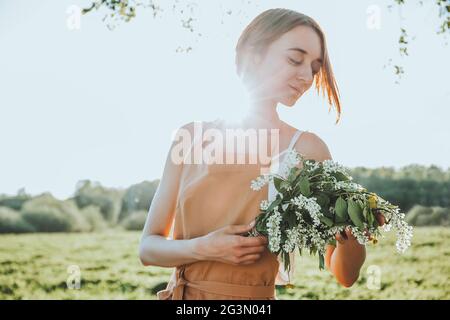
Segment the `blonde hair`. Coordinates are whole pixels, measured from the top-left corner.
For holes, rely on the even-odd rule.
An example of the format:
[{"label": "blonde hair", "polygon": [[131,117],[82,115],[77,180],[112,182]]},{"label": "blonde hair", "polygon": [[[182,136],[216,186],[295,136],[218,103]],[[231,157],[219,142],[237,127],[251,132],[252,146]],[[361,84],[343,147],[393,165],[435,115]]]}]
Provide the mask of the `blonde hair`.
[{"label": "blonde hair", "polygon": [[321,90],[323,98],[327,95],[330,110],[332,105],[336,107],[337,115],[336,125],[339,121],[341,112],[341,107],[339,95],[339,90],[334,76],[330,62],[324,33],[316,21],[307,15],[289,9],[281,8],[274,8],[263,12],[253,19],[249,25],[245,28],[240,37],[236,46],[236,56],[235,60],[236,66],[236,70],[239,76],[248,71],[250,64],[248,63],[251,53],[258,52],[264,56],[269,45],[285,33],[298,26],[309,26],[317,33],[320,39],[322,48],[322,66],[314,78],[316,90],[319,95]]}]

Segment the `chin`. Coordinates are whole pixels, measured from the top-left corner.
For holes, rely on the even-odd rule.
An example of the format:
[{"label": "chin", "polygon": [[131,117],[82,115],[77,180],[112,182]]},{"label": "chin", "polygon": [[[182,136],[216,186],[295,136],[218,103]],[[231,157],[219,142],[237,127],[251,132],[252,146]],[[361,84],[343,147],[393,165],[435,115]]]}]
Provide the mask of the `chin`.
[{"label": "chin", "polygon": [[296,103],[298,100],[298,98],[288,97],[282,100],[280,100],[280,103],[286,106],[287,107],[293,107]]}]

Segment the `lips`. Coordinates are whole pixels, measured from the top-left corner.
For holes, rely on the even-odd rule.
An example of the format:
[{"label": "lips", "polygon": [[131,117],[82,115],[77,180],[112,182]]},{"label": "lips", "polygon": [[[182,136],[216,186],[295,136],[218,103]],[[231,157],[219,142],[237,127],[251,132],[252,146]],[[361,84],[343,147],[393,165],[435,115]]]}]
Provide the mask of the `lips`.
[{"label": "lips", "polygon": [[288,85],[298,93],[302,92],[301,91],[300,89],[291,85]]}]

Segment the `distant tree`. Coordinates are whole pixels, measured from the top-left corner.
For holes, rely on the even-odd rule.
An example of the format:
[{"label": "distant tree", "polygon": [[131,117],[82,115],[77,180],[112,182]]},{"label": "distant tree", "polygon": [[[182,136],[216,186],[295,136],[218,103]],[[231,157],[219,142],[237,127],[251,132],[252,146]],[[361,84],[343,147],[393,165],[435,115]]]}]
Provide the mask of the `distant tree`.
[{"label": "distant tree", "polygon": [[103,217],[111,226],[117,224],[121,208],[123,195],[125,191],[111,188],[106,188],[97,183],[92,182],[88,180],[82,180],[77,185],[76,191],[73,199],[79,208],[81,209],[90,205],[98,206]]},{"label": "distant tree", "polygon": [[[450,0],[432,0],[438,8],[438,23],[436,31],[437,35],[443,35],[445,39],[450,33]],[[406,27],[402,26],[400,29],[400,35],[398,41],[400,57],[408,56],[408,46],[411,40],[414,40],[414,36],[410,41]],[[393,0],[394,4],[387,6],[390,11],[394,6],[398,6],[399,10],[400,9],[405,6],[407,2],[411,4],[411,1],[403,0]],[[404,75],[404,68],[400,65],[394,65],[394,72],[398,75],[399,79],[403,73]],[[417,2],[422,8],[424,4],[424,1],[421,0]],[[449,45],[447,41],[445,41],[445,45]]]},{"label": "distant tree", "polygon": [[160,180],[155,180],[151,182],[147,181],[137,184],[130,186],[126,191],[123,197],[122,202],[122,206],[121,211],[119,217],[119,222],[126,218],[131,214],[137,211],[148,211],[157,188]]}]

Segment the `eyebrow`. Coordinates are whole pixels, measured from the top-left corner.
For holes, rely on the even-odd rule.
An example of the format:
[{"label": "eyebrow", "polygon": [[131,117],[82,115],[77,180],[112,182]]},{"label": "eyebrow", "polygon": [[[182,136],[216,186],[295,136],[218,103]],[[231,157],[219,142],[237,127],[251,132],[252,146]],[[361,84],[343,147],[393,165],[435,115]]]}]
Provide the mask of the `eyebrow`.
[{"label": "eyebrow", "polygon": [[[308,54],[308,52],[307,51],[303,49],[298,47],[293,47],[295,48],[290,48],[287,50],[291,50],[300,52],[304,54]],[[318,62],[323,63],[323,60],[319,58],[315,60],[320,61]]]}]

